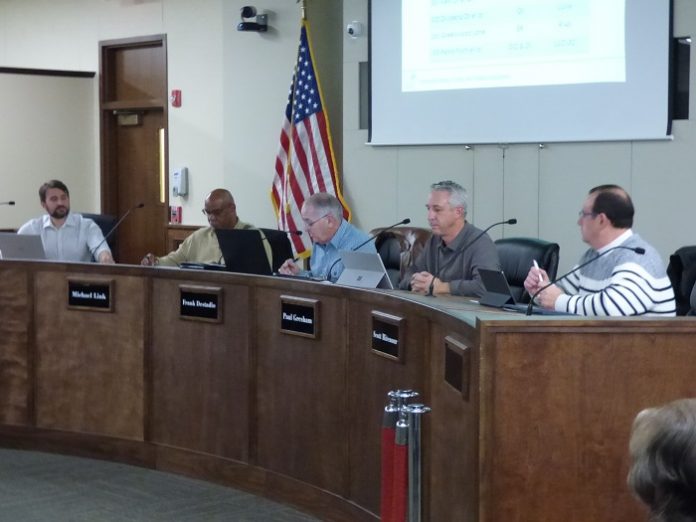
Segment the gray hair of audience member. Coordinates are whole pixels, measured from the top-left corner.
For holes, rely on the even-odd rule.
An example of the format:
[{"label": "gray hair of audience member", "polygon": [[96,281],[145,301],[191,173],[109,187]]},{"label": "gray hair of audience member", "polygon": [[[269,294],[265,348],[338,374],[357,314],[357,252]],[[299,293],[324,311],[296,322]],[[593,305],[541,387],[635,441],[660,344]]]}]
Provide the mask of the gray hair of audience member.
[{"label": "gray hair of audience member", "polygon": [[652,522],[679,522],[696,521],[696,399],[681,399],[656,408],[652,408],[641,411],[634,420],[629,446],[632,461],[632,465],[628,475],[628,484],[635,493],[651,510]]},{"label": "gray hair of audience member", "polygon": [[454,181],[448,180],[434,183],[431,186],[431,191],[441,191],[449,193],[449,203],[452,208],[456,208],[461,207],[466,215],[467,211],[467,193],[466,189]]},{"label": "gray hair of audience member", "polygon": [[313,208],[321,215],[332,215],[339,223],[343,218],[343,207],[340,201],[334,195],[327,193],[315,193],[305,200],[305,205],[311,206]]}]

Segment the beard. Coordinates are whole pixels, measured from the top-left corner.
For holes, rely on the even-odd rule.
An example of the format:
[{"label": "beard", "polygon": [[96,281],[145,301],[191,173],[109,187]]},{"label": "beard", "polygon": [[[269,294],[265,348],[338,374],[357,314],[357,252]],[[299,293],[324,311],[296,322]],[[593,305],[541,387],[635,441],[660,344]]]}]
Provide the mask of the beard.
[{"label": "beard", "polygon": [[69,207],[63,206],[57,206],[50,214],[51,217],[55,219],[61,219],[66,218],[70,211]]}]

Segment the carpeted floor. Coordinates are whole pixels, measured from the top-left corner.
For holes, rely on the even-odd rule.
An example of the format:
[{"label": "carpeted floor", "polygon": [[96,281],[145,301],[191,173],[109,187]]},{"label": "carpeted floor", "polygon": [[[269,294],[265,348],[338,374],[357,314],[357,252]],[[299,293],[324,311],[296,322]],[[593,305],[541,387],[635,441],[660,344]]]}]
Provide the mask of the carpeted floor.
[{"label": "carpeted floor", "polygon": [[0,521],[103,522],[175,521],[310,522],[318,520],[286,506],[237,490],[175,475],[116,463],[35,452],[0,449]]}]

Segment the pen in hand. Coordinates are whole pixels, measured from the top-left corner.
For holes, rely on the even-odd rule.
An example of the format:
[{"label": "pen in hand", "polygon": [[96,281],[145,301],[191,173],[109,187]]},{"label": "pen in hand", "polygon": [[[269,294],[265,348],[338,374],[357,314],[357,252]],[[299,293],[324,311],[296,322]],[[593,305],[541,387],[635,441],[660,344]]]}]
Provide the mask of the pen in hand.
[{"label": "pen in hand", "polygon": [[[540,268],[536,260],[534,258],[533,263],[534,268],[538,269],[539,270]],[[541,273],[538,274],[540,284],[544,282],[543,279],[543,277]]]}]

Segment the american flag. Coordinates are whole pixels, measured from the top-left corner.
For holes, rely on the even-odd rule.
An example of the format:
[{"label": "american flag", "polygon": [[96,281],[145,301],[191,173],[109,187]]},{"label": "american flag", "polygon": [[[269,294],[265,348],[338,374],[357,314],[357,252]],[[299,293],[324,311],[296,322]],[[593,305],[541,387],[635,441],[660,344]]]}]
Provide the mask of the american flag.
[{"label": "american flag", "polygon": [[[346,219],[350,219],[350,210],[343,201],[338,180],[331,142],[328,118],[323,109],[323,102],[318,79],[314,68],[306,21],[303,21],[296,65],[290,89],[282,130],[280,136],[280,147],[276,158],[275,173],[271,195],[277,216],[279,230],[297,230],[302,228],[301,207],[306,198],[317,192],[327,192],[336,196],[342,202]],[[311,241],[306,233],[301,236],[291,235],[292,247],[299,256],[306,254],[311,248]]]}]

